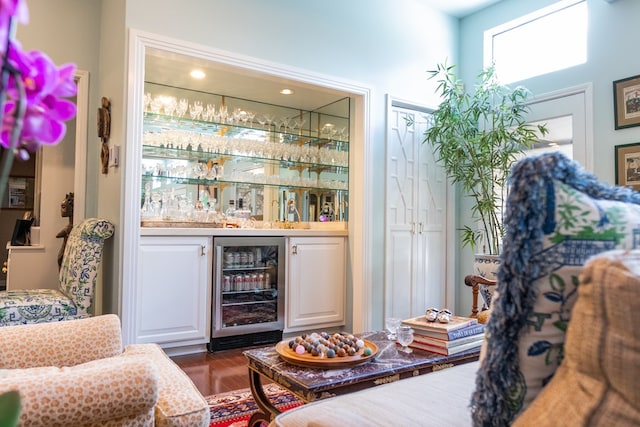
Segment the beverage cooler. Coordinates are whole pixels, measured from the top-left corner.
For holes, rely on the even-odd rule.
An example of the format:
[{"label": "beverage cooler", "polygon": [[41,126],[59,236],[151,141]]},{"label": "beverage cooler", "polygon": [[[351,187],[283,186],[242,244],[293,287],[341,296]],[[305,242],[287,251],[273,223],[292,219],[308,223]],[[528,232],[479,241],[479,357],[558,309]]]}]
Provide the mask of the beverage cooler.
[{"label": "beverage cooler", "polygon": [[279,342],[282,338],[284,323],[284,237],[226,237],[214,239],[214,275],[213,280],[211,341],[208,348],[212,351]]}]

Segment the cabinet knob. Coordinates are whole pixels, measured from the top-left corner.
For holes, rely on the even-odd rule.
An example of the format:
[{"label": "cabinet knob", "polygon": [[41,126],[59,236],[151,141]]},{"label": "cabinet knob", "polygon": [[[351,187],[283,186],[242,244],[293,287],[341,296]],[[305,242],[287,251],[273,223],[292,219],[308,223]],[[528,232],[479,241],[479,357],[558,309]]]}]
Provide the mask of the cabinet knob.
[{"label": "cabinet knob", "polygon": [[297,245],[293,245],[291,248],[292,250],[292,254],[295,255],[297,254]]},{"label": "cabinet knob", "polygon": [[8,264],[6,260],[3,264],[2,271],[3,274],[7,274],[8,270]]}]

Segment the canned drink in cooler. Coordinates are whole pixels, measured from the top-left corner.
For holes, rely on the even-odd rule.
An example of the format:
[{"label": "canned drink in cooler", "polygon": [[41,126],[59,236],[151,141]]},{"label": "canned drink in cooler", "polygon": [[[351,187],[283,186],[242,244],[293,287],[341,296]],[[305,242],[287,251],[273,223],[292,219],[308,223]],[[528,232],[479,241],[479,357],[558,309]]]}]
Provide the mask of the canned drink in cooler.
[{"label": "canned drink in cooler", "polygon": [[232,280],[230,275],[224,275],[223,278],[223,291],[227,292],[232,290]]},{"label": "canned drink in cooler", "polygon": [[269,289],[271,286],[270,279],[270,275],[269,273],[265,273],[264,276],[264,289]]},{"label": "canned drink in cooler", "polygon": [[252,275],[251,273],[251,289],[258,289],[260,288],[260,284],[258,281],[258,275],[257,273],[253,273]]},{"label": "canned drink in cooler", "polygon": [[234,291],[240,291],[244,290],[244,276],[241,274],[234,276]]},{"label": "canned drink in cooler", "polygon": [[264,273],[260,272],[258,275],[256,288],[260,289],[264,289],[265,288],[264,283]]},{"label": "canned drink in cooler", "polygon": [[251,275],[249,274],[245,274],[244,277],[244,286],[243,290],[251,290],[252,286],[251,279]]},{"label": "canned drink in cooler", "polygon": [[233,263],[232,267],[238,268],[239,266],[240,268],[240,253],[238,252],[234,252],[233,255]]},{"label": "canned drink in cooler", "polygon": [[248,267],[248,253],[246,252],[240,252],[239,257],[239,266],[242,267]]},{"label": "canned drink in cooler", "polygon": [[233,258],[233,254],[230,252],[225,252],[224,255],[224,267],[227,268],[232,268],[233,266],[234,259]]}]

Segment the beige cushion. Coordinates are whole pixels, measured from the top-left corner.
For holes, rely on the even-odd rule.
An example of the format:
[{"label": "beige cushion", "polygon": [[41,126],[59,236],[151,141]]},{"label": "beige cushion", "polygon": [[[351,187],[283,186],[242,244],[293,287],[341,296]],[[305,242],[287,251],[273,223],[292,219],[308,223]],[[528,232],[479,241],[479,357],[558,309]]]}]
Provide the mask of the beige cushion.
[{"label": "beige cushion", "polygon": [[118,316],[111,314],[78,320],[0,327],[0,368],[18,368],[52,366],[71,366],[84,363],[93,360],[116,356],[122,352],[121,330]]},{"label": "beige cushion", "polygon": [[165,353],[157,344],[133,344],[126,347],[121,357],[132,357],[142,356],[148,360],[153,361],[158,370],[158,401],[155,408],[155,426],[160,427],[195,427],[200,426],[205,427],[209,426],[210,420],[209,406],[190,379]]},{"label": "beige cushion", "polygon": [[552,379],[528,408],[516,421],[515,426],[606,426],[640,426],[640,389],[637,384],[640,377],[640,258],[640,251],[635,250],[630,252],[614,251],[597,256],[586,265],[578,289],[579,294],[567,332],[565,347],[565,358]]},{"label": "beige cushion", "polygon": [[270,427],[296,427],[375,426],[425,426],[468,427],[472,424],[469,409],[469,401],[474,386],[475,374],[478,368],[478,363],[474,362],[407,379],[332,398],[325,399],[296,408],[281,414],[271,423]]},{"label": "beige cushion", "polygon": [[0,369],[0,393],[11,390],[17,390],[21,397],[21,424],[30,427],[134,425],[139,426],[154,426],[154,406],[158,397],[157,388],[157,370],[153,364],[141,357],[120,358],[114,357],[89,362],[71,367],[40,367],[21,369]]}]

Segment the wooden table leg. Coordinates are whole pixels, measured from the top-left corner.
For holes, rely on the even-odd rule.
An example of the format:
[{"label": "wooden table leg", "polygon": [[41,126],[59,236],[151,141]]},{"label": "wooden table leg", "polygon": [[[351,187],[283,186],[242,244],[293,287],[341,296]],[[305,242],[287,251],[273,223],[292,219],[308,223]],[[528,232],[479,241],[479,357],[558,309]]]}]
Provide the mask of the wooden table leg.
[{"label": "wooden table leg", "polygon": [[261,379],[261,375],[257,372],[249,368],[250,388],[254,399],[259,409],[259,411],[252,415],[248,423],[248,427],[261,427],[263,422],[267,424],[281,412],[275,407],[266,395],[262,386]]}]

